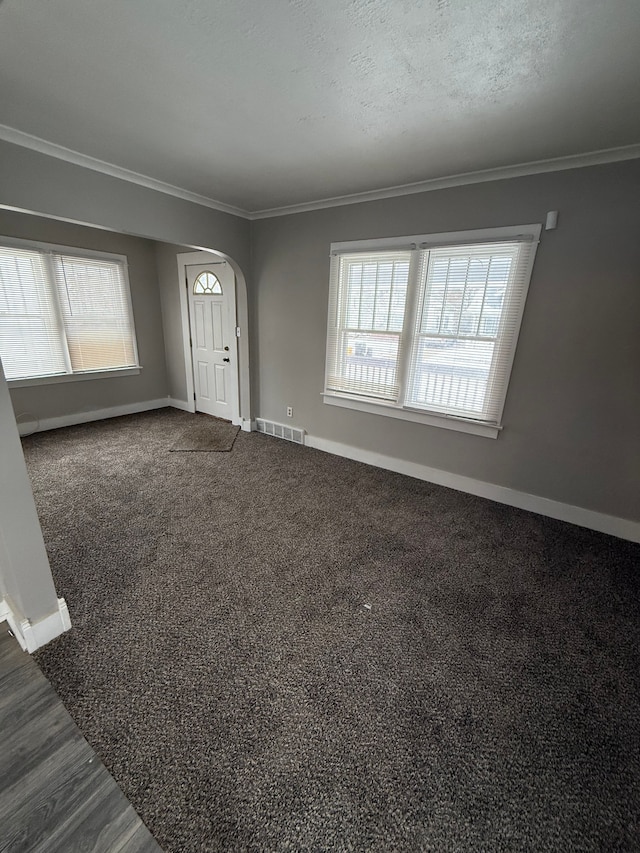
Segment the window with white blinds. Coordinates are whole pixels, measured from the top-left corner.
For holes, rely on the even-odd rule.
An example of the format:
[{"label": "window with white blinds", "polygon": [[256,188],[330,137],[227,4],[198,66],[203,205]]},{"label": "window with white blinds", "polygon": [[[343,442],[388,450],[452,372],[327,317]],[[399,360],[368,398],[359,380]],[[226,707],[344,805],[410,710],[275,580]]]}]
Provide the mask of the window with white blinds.
[{"label": "window with white blinds", "polygon": [[398,367],[401,362],[405,308],[411,258],[406,252],[380,252],[382,253],[346,255],[336,259],[334,291],[332,302],[333,314],[330,318],[329,352],[327,389],[364,395],[384,400],[397,400],[400,389]]},{"label": "window with white blinds", "polygon": [[378,247],[378,241],[332,245],[325,397],[384,405],[384,414],[419,413],[499,428],[540,228],[536,225],[479,232],[403,238]]},{"label": "window with white blinds", "polygon": [[20,245],[0,245],[0,353],[6,378],[16,380],[117,370],[138,367],[137,352],[125,259],[119,256],[91,255],[41,245],[27,246],[23,240]]}]

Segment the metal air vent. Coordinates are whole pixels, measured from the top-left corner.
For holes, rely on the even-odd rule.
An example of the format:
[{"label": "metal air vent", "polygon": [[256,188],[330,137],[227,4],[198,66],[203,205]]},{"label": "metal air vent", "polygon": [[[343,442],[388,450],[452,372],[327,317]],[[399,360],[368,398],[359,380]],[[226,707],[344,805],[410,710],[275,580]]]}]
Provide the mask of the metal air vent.
[{"label": "metal air vent", "polygon": [[302,429],[285,425],[260,418],[256,418],[256,431],[269,435],[287,440],[299,444],[304,445],[304,441],[305,431]]}]

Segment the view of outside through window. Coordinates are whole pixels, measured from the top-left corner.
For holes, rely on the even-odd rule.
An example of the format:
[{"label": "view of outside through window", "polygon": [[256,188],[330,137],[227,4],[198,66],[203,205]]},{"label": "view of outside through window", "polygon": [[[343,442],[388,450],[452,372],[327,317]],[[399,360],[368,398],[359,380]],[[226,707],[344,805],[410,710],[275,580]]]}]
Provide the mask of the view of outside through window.
[{"label": "view of outside through window", "polygon": [[414,345],[413,361],[407,399],[409,405],[434,409],[457,410],[468,414],[483,413],[507,287],[517,247],[512,256],[504,255],[477,257],[459,251],[452,255],[451,250],[433,250],[430,254],[425,282],[422,286],[424,297]]},{"label": "view of outside through window", "polygon": [[499,247],[475,246],[436,249],[423,253],[415,316],[405,318],[411,259],[410,252],[398,252],[375,258],[345,260],[343,271],[343,316],[339,371],[344,387],[372,397],[395,400],[400,393],[398,374],[403,346],[410,349],[408,373],[404,397],[404,405],[423,409],[453,411],[471,416],[484,411],[508,284],[517,260],[518,245],[503,245]]},{"label": "view of outside through window", "polygon": [[406,255],[398,260],[392,260],[348,263],[346,305],[346,319],[344,341],[343,378],[356,387],[365,387],[378,396],[393,398],[397,396],[397,373],[398,351],[403,325],[410,264]]}]

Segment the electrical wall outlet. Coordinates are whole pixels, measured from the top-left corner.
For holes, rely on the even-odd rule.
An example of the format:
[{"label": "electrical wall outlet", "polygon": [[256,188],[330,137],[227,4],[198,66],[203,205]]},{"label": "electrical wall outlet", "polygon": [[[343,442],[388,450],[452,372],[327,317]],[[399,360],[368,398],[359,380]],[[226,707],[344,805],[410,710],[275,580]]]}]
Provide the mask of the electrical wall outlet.
[{"label": "electrical wall outlet", "polygon": [[288,417],[293,417],[293,408],[290,406],[288,406],[286,410],[287,416]]}]

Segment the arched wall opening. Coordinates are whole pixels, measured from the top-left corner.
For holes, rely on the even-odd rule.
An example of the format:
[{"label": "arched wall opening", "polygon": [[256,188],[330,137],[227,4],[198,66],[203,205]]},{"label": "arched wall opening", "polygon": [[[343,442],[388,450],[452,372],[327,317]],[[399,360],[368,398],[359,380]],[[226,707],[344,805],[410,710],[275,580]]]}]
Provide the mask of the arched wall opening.
[{"label": "arched wall opening", "polygon": [[[157,281],[162,312],[162,325],[164,344],[164,359],[168,368],[166,389],[158,394],[157,386],[150,400],[148,394],[137,400],[126,398],[122,414],[135,410],[136,401],[148,408],[157,407],[164,397],[167,403],[191,412],[193,396],[191,365],[184,355],[188,350],[188,322],[185,318],[183,299],[184,265],[179,258],[214,256],[227,262],[233,271],[235,280],[236,324],[240,331],[237,341],[238,355],[238,422],[246,431],[251,429],[251,409],[247,278],[242,265],[237,259],[220,247],[171,242],[139,229],[134,232],[53,214],[24,209],[0,203],[0,236],[36,239],[82,248],[101,249],[103,245],[81,245],[72,233],[68,237],[65,227],[80,226],[77,230],[88,229],[103,241],[107,239],[106,235],[116,235],[126,240],[152,241],[156,251]],[[118,400],[115,405],[102,406],[88,396],[84,411],[64,411],[64,388],[46,388],[50,412],[37,412],[29,402],[34,394],[22,389],[11,389],[16,414],[23,433],[83,421],[82,414],[87,414],[86,420],[96,419],[100,412],[122,407],[123,402]],[[3,228],[3,211],[24,221],[22,225]],[[54,393],[60,400],[60,407],[51,409]],[[29,222],[41,224],[34,234],[28,226]],[[42,226],[43,221],[51,223],[51,235]],[[136,312],[134,303],[134,316],[137,326],[141,309]],[[89,390],[87,384],[83,382],[83,391]],[[175,381],[180,373],[183,381]],[[106,389],[105,379],[101,388]],[[158,352],[153,356],[158,361]]]}]

